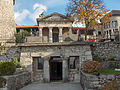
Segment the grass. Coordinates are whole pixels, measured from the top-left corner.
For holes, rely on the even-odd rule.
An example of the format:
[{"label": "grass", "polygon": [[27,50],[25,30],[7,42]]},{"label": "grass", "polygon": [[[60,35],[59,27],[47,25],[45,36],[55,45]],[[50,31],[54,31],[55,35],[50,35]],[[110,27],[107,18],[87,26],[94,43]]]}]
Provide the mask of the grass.
[{"label": "grass", "polygon": [[104,75],[113,75],[111,74],[116,75],[120,74],[120,71],[115,71],[115,69],[102,69],[98,71],[100,72],[98,73],[100,73]]}]

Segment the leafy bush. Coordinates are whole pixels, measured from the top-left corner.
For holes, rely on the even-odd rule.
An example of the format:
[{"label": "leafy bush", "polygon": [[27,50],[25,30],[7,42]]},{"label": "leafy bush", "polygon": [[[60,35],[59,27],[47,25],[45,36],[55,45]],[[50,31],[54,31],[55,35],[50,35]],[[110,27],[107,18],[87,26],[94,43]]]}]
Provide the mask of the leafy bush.
[{"label": "leafy bush", "polygon": [[111,56],[106,58],[108,61],[114,61],[115,59],[115,57],[114,56]]},{"label": "leafy bush", "polygon": [[21,65],[17,58],[13,58],[13,61],[12,61],[16,66],[16,68],[20,68],[21,66]]},{"label": "leafy bush", "polygon": [[83,68],[85,72],[90,73],[98,72],[98,70],[102,68],[101,62],[100,64],[98,61],[88,61],[84,63]]},{"label": "leafy bush", "polygon": [[103,59],[102,59],[98,57],[93,57],[93,59],[94,61],[103,62]]},{"label": "leafy bush", "polygon": [[14,73],[16,70],[16,66],[13,62],[7,61],[0,61],[0,74],[3,75],[10,75],[14,74]]},{"label": "leafy bush", "polygon": [[24,37],[29,36],[30,36],[30,33],[27,31],[21,31],[23,32],[19,32],[16,36],[16,43],[21,43],[23,39],[22,34],[24,34]]},{"label": "leafy bush", "polygon": [[103,88],[102,90],[120,90],[120,81],[118,81],[112,80],[112,81],[107,83]]},{"label": "leafy bush", "polygon": [[0,87],[1,89],[4,85],[5,87],[6,82],[6,81],[7,80],[2,77],[0,77]]}]

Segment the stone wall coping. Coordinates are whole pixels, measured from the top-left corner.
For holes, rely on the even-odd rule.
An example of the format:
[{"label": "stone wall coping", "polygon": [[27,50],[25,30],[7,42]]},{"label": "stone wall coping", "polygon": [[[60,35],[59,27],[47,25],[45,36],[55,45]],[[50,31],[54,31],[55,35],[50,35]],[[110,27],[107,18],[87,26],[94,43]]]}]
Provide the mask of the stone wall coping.
[{"label": "stone wall coping", "polygon": [[89,44],[85,42],[63,42],[59,43],[61,42],[58,42],[54,43],[20,43],[15,46],[22,47],[30,46],[28,47],[33,46],[68,46],[81,45],[88,45],[89,47]]},{"label": "stone wall coping", "polygon": [[85,72],[81,70],[80,72],[86,76],[89,77],[90,76],[91,77],[95,77],[108,76],[116,76],[114,74],[106,75],[100,74],[102,75],[97,76],[92,74],[86,73]]},{"label": "stone wall coping", "polygon": [[88,44],[95,46],[95,45],[108,44],[120,44],[120,42],[113,41],[115,42],[91,42]]},{"label": "stone wall coping", "polygon": [[15,77],[26,74],[31,73],[29,72],[24,72],[22,73],[13,75],[5,76],[1,76],[6,79],[8,78]]}]

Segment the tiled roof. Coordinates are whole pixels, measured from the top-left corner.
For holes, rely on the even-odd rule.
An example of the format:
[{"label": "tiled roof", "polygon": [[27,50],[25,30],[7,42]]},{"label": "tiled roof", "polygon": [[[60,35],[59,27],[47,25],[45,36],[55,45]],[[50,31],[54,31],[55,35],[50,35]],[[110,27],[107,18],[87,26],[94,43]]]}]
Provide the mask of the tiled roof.
[{"label": "tiled roof", "polygon": [[16,28],[38,28],[38,26],[16,26]]},{"label": "tiled roof", "polygon": [[112,10],[112,16],[119,16],[120,14],[120,10]]},{"label": "tiled roof", "polygon": [[72,27],[72,29],[85,29],[85,27]]},{"label": "tiled roof", "polygon": [[[38,26],[16,26],[16,28],[38,28]],[[75,30],[76,29],[86,30],[85,29],[87,28],[83,27],[73,27],[71,28]],[[95,30],[93,29],[88,29],[91,30]]]}]

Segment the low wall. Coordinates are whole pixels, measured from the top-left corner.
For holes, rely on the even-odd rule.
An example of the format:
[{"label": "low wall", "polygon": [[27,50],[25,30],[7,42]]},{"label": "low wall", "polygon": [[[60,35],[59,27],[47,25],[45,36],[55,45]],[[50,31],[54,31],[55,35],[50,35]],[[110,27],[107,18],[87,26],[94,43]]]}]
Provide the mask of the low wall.
[{"label": "low wall", "polygon": [[81,86],[85,89],[83,90],[88,90],[88,89],[92,90],[95,89],[99,90],[100,89],[101,90],[102,86],[106,85],[105,84],[113,79],[115,79],[115,75],[102,75],[98,76],[85,73],[82,71],[81,70],[80,81]]},{"label": "low wall", "polygon": [[120,58],[120,43],[114,42],[106,42],[104,43],[95,43],[91,44],[92,55],[98,57],[102,58],[106,58],[112,56],[116,56],[114,57]]},{"label": "low wall", "polygon": [[4,88],[0,88],[0,90],[18,90],[23,87],[29,84],[30,82],[31,84],[31,73],[27,72],[24,72],[24,73],[16,75],[6,76],[2,77],[5,78],[7,80],[6,85],[5,84]]}]

